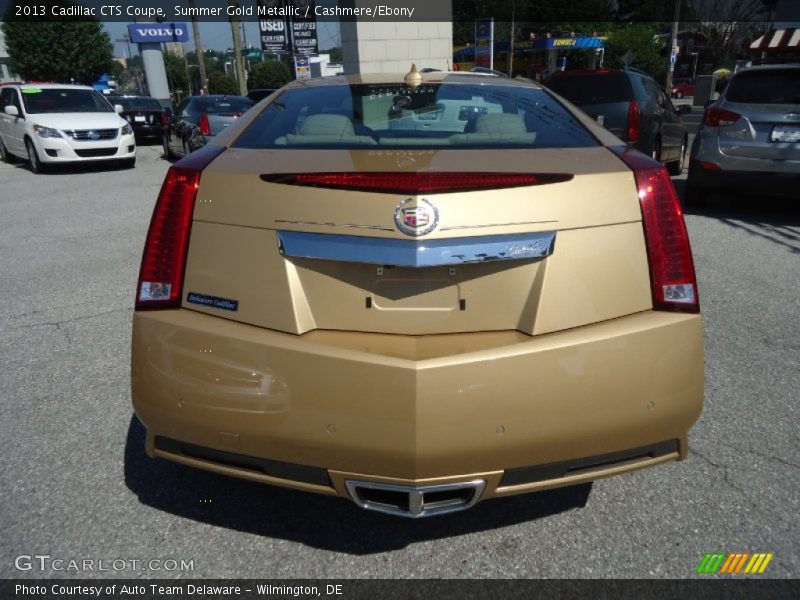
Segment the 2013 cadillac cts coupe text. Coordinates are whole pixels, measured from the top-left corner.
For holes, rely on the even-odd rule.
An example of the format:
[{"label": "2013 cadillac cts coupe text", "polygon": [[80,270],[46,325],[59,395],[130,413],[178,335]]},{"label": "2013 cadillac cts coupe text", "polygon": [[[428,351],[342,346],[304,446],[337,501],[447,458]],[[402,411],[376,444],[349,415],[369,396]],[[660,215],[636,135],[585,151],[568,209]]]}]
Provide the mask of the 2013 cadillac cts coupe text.
[{"label": "2013 cadillac cts coupe text", "polygon": [[148,454],[251,480],[352,499],[363,508],[420,518],[470,507],[480,500],[584,482],[686,457],[687,432],[701,412],[703,393],[702,329],[693,262],[680,205],[664,166],[626,147],[566,101],[535,84],[487,75],[433,72],[422,75],[413,68],[408,74],[340,77],[295,82],[254,107],[206,147],[171,166],[158,197],[143,256],[133,324],[132,393],[135,412],[147,428]]}]

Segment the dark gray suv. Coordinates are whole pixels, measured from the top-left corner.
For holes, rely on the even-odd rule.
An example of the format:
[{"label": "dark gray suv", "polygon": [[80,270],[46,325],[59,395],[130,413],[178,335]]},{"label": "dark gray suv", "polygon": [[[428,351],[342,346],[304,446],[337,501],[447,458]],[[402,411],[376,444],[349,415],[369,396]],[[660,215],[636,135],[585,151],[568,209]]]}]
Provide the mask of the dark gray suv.
[{"label": "dark gray suv", "polygon": [[675,109],[663,89],[646,73],[632,69],[617,70],[603,69],[599,70],[578,70],[558,72],[549,78],[545,85],[553,91],[577,106],[623,141],[629,146],[666,164],[671,175],[682,173],[688,135],[680,116],[691,111],[688,106]]}]

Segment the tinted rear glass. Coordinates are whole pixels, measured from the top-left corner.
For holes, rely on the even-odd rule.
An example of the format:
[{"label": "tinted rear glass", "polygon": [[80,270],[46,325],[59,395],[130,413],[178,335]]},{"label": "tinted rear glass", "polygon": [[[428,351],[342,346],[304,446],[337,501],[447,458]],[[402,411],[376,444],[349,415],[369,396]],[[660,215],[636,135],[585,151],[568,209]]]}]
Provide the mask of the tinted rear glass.
[{"label": "tinted rear glass", "polygon": [[27,114],[50,113],[99,112],[114,112],[113,107],[98,93],[92,90],[88,90],[68,88],[49,88],[21,87],[23,101]]},{"label": "tinted rear glass", "polygon": [[377,84],[343,85],[287,90],[271,103],[236,141],[234,146],[241,148],[276,148],[299,147],[332,148],[363,148],[373,146],[412,148],[448,147],[455,148],[552,148],[598,146],[598,142],[575,118],[545,91],[532,88],[507,86],[434,83],[411,88],[402,84]]},{"label": "tinted rear glass", "polygon": [[246,112],[254,103],[250,99],[243,97],[227,97],[215,98],[211,97],[197,99],[196,103],[201,112],[212,114],[233,114]]},{"label": "tinted rear glass", "polygon": [[800,69],[787,69],[785,70],[769,70],[745,72],[736,75],[731,81],[725,95],[727,100],[734,102],[762,104],[800,104]]},{"label": "tinted rear glass", "polygon": [[574,104],[581,106],[585,105],[602,104],[618,102],[626,102],[634,99],[633,91],[628,76],[623,73],[590,74],[574,74],[556,75],[546,83],[548,87]]},{"label": "tinted rear glass", "polygon": [[156,100],[152,98],[110,98],[110,101],[114,104],[122,105],[126,111],[143,110],[162,110],[160,103]]}]

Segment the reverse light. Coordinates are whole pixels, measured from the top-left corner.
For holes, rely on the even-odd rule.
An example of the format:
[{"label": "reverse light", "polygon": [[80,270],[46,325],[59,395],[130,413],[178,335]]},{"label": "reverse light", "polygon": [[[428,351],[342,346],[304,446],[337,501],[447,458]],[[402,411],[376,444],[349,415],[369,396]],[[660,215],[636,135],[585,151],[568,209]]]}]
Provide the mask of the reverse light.
[{"label": "reverse light", "polygon": [[705,110],[703,120],[703,124],[714,127],[728,126],[736,122],[741,116],[741,115],[732,111],[716,107],[710,107]]},{"label": "reverse light", "polygon": [[202,170],[224,150],[220,147],[208,146],[178,162],[168,170],[156,203],[145,243],[137,289],[135,309],[174,308],[180,306],[185,266],[194,207]]},{"label": "reverse light", "polygon": [[635,142],[639,140],[640,117],[640,105],[639,101],[634,100],[629,102],[627,128],[627,140],[631,142]]},{"label": "reverse light", "polygon": [[538,185],[570,181],[574,175],[566,173],[497,173],[443,172],[325,172],[326,173],[290,174],[264,174],[259,177],[264,181],[274,183],[347,190],[416,195],[428,193],[445,193],[486,190]]},{"label": "reverse light", "polygon": [[211,136],[210,123],[207,114],[202,114],[199,124],[200,133],[205,136]]},{"label": "reverse light", "polygon": [[690,245],[679,198],[665,167],[638,152],[625,151],[619,157],[633,170],[639,196],[650,271],[654,309],[698,313],[699,309],[696,277]]},{"label": "reverse light", "polygon": [[45,138],[59,138],[63,137],[59,130],[34,124],[33,127],[34,132],[40,137]]}]

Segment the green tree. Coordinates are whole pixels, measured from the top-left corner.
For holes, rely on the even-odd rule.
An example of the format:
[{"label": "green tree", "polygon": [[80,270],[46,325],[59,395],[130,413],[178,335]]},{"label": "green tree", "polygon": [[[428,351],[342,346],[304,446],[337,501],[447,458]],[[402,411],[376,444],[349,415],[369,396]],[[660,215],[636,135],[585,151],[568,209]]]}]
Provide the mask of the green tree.
[{"label": "green tree", "polygon": [[284,63],[273,60],[265,60],[254,67],[252,71],[253,75],[254,88],[280,88],[291,80],[291,75],[288,68]]},{"label": "green tree", "polygon": [[[61,82],[92,83],[101,75],[112,68],[113,48],[108,36],[102,29],[100,22],[92,18],[78,17],[61,17],[55,22],[50,16],[39,19],[16,17],[12,4],[4,17],[2,28],[12,69],[25,79]],[[36,4],[45,6],[46,15],[50,15],[52,6],[67,8],[74,4],[67,0],[40,0]]]},{"label": "green tree", "polygon": [[186,65],[184,58],[177,54],[172,52],[164,52],[163,54],[165,69],[170,90],[174,94],[176,106],[183,99],[191,95],[191,88]]},{"label": "green tree", "polygon": [[321,53],[328,53],[330,57],[330,62],[335,63],[339,63],[343,62],[343,51],[341,47],[333,47],[326,50],[322,50]]},{"label": "green tree", "polygon": [[656,41],[654,36],[661,32],[655,23],[638,23],[640,24],[619,25],[610,31],[606,42],[605,59],[605,67],[618,68],[625,66],[624,56],[630,51],[633,57],[629,66],[643,70],[658,80],[662,80],[668,66],[668,58],[660,54],[661,45]]},{"label": "green tree", "polygon": [[239,95],[239,89],[238,84],[234,76],[231,75],[215,73],[212,77],[212,75],[208,75],[209,93],[215,94]]}]

